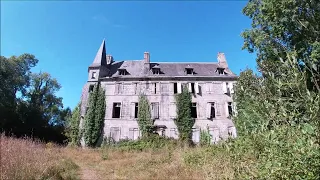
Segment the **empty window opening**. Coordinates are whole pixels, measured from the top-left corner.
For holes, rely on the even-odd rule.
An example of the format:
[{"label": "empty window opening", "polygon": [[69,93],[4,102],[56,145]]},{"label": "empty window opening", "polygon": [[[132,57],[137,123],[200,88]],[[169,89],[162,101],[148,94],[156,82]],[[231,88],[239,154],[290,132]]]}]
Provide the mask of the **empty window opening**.
[{"label": "empty window opening", "polygon": [[231,117],[233,112],[232,107],[232,102],[228,102],[228,111],[229,117]]},{"label": "empty window opening", "polygon": [[119,69],[119,75],[127,75],[128,74],[126,70],[127,69]]},{"label": "empty window opening", "polygon": [[224,68],[217,68],[218,73],[220,74],[224,74]]},{"label": "empty window opening", "polygon": [[215,103],[211,103],[210,114],[210,118],[215,118]]},{"label": "empty window opening", "polygon": [[120,118],[121,107],[121,103],[114,103],[113,106],[113,111],[112,118]]},{"label": "empty window opening", "polygon": [[92,72],[92,77],[90,78],[95,79],[96,77],[96,72]]},{"label": "empty window opening", "polygon": [[134,118],[138,118],[138,103],[135,103],[135,109]]},{"label": "empty window opening", "polygon": [[227,94],[230,94],[230,91],[229,84],[230,83],[226,82],[226,86]]},{"label": "empty window opening", "polygon": [[186,71],[187,74],[193,74],[193,69],[187,68]]},{"label": "empty window opening", "polygon": [[195,83],[191,83],[191,93],[195,93]]},{"label": "empty window opening", "polygon": [[177,89],[177,83],[174,83],[174,94],[177,94],[178,89],[177,91],[178,87]]},{"label": "empty window opening", "polygon": [[157,94],[157,83],[154,83],[154,94]]},{"label": "empty window opening", "polygon": [[191,117],[193,118],[197,118],[197,103],[192,103],[191,106]]},{"label": "empty window opening", "polygon": [[156,68],[152,70],[153,72],[153,74],[160,74],[160,69]]},{"label": "empty window opening", "polygon": [[94,86],[95,85],[90,85],[89,88],[89,92],[93,92]]}]

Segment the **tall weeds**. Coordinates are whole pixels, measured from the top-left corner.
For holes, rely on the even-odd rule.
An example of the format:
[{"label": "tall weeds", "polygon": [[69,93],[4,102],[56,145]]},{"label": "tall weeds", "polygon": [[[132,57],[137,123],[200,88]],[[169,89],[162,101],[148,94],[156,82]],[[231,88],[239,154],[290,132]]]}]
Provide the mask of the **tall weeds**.
[{"label": "tall weeds", "polygon": [[46,145],[38,141],[33,141],[27,138],[23,139],[19,139],[11,137],[7,137],[2,134],[0,137],[0,155],[1,153],[0,162],[0,166],[1,172],[0,179],[6,179],[10,180],[15,179],[57,179],[76,179],[76,173],[74,172],[77,167],[70,159],[66,159],[62,156],[59,148],[51,147],[46,147]]}]

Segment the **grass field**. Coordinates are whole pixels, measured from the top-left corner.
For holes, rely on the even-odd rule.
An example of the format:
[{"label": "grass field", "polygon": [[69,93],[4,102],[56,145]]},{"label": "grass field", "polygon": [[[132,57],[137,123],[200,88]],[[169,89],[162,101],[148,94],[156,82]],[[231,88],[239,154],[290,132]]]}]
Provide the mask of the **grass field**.
[{"label": "grass field", "polygon": [[221,153],[213,155],[207,152],[207,148],[179,148],[165,147],[157,149],[148,149],[141,151],[131,151],[114,148],[84,149],[80,148],[60,147],[53,144],[45,144],[27,139],[18,139],[9,137],[1,136],[1,179],[82,179],[86,180],[91,179],[183,179],[233,179],[233,171],[231,167],[232,163],[226,154]]}]

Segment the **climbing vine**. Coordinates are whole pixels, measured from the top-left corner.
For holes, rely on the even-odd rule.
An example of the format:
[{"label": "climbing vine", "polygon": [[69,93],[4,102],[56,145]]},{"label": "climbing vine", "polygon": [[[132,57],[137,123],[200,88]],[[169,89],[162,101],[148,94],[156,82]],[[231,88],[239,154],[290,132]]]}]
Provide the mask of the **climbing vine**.
[{"label": "climbing vine", "polygon": [[142,136],[147,136],[150,134],[153,123],[152,118],[151,120],[151,115],[150,106],[149,102],[147,98],[144,94],[142,94],[139,96],[138,109],[138,123],[139,127],[142,132]]},{"label": "climbing vine", "polygon": [[98,84],[94,86],[93,92],[90,93],[89,97],[88,108],[89,108],[85,116],[84,131],[84,140],[86,145],[89,146],[95,146],[98,140],[101,136],[104,123],[105,109],[105,91],[101,88],[100,84]]},{"label": "climbing vine", "polygon": [[194,120],[191,116],[191,104],[192,102],[191,95],[186,86],[183,86],[183,90],[182,93],[176,95],[177,113],[177,117],[175,121],[175,123],[179,132],[179,138],[181,141],[191,143],[192,139],[192,128],[194,124]]}]

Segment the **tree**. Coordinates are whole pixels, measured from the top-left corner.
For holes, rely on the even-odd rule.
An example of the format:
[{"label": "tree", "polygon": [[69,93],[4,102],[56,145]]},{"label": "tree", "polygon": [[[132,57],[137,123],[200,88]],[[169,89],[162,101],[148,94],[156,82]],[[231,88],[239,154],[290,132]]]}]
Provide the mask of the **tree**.
[{"label": "tree", "polygon": [[31,68],[35,66],[38,62],[34,55],[25,53],[19,56],[12,56],[8,58],[1,56],[0,59],[0,131],[4,132],[8,135],[14,135],[18,137],[23,136],[29,136],[41,139],[47,141],[54,141],[62,143],[65,138],[63,134],[64,129],[64,125],[66,118],[70,112],[69,108],[64,109],[62,103],[62,98],[56,96],[55,94],[61,87],[59,83],[47,73],[31,73]]},{"label": "tree", "polygon": [[52,135],[48,133],[49,129],[60,129],[60,132],[57,132],[59,137],[64,139],[63,134],[63,128],[66,118],[70,113],[70,109],[68,108],[64,110],[61,97],[57,97],[55,94],[61,87],[56,79],[52,78],[50,74],[43,72],[45,73],[34,73],[30,75],[30,86],[26,91],[24,96],[25,102],[21,104],[22,108],[19,114],[24,113],[27,115],[20,117],[24,123],[24,125],[21,130],[25,134],[31,135],[37,137],[47,139],[57,138]]},{"label": "tree", "polygon": [[149,101],[148,101],[147,97],[143,94],[142,93],[139,97],[138,108],[138,122],[137,120],[140,129],[142,132],[142,136],[147,136],[151,133],[151,129],[153,124],[153,122],[151,118],[151,114]]},{"label": "tree", "polygon": [[9,58],[2,56],[0,58],[0,130],[5,131],[9,131],[16,124],[14,123],[19,123],[17,119],[16,108],[17,102],[20,98],[15,96],[20,92],[20,97],[24,95],[27,87],[29,86],[29,81],[31,72],[30,69],[35,66],[38,62],[34,55],[28,54],[26,53],[19,56],[12,56]]},{"label": "tree", "polygon": [[101,136],[104,121],[105,113],[105,93],[99,83],[94,87],[94,91],[90,93],[89,98],[88,107],[88,111],[85,116],[84,129],[84,136],[85,144],[92,147],[96,145],[98,141],[98,140]]},{"label": "tree", "polygon": [[72,115],[70,116],[68,116],[66,125],[65,129],[66,127],[65,133],[66,131],[66,135],[68,138],[70,146],[71,145],[75,145],[75,146],[79,145],[80,141],[79,125],[80,123],[80,111],[81,103],[78,103],[74,110],[72,111]]},{"label": "tree", "polygon": [[257,60],[258,66],[264,76],[268,76],[268,72],[273,71],[275,76],[278,77],[284,70],[279,68],[278,64],[282,62],[280,59],[287,60],[287,52],[295,52],[295,57],[300,66],[307,69],[307,74],[309,74],[307,81],[309,89],[313,90],[317,89],[319,92],[319,87],[320,79],[319,74],[315,73],[320,71],[320,24],[320,2],[311,0],[288,0],[284,1],[272,0],[250,0],[249,2],[243,10],[243,13],[247,16],[252,19],[252,28],[241,34],[245,40],[243,48],[251,52],[257,51]]},{"label": "tree", "polygon": [[177,118],[175,121],[175,125],[176,123],[179,133],[179,139],[184,142],[191,143],[192,133],[192,128],[194,124],[194,120],[191,116],[191,104],[192,102],[191,95],[186,86],[183,86],[183,90],[182,93],[176,95],[177,109]]}]

